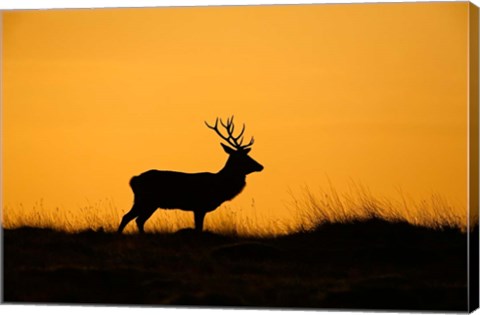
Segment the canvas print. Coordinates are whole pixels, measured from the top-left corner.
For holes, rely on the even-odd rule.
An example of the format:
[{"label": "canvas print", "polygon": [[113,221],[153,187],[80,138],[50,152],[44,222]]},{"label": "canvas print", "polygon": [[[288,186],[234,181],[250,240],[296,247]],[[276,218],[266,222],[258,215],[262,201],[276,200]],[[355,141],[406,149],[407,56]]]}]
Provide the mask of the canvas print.
[{"label": "canvas print", "polygon": [[471,311],[478,307],[478,8],[468,2],[276,5],[40,10],[8,10],[2,12],[2,178],[3,303],[232,307],[333,310]]}]

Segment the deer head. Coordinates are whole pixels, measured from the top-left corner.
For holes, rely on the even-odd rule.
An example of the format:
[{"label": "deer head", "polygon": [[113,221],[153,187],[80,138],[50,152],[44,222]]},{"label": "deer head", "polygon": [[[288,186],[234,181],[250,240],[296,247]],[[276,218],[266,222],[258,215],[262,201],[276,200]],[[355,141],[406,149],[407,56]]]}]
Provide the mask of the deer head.
[{"label": "deer head", "polygon": [[[253,172],[259,172],[263,170],[263,166],[248,155],[251,150],[251,147],[254,143],[254,139],[252,136],[248,144],[243,145],[245,127],[244,123],[242,129],[238,135],[234,136],[235,127],[233,122],[234,116],[232,116],[224,123],[222,119],[217,118],[214,125],[209,125],[206,121],[205,123],[207,127],[215,131],[220,137],[222,139],[226,141],[228,145],[221,143],[221,145],[226,153],[229,154],[229,158],[223,170],[223,171],[237,173],[242,175],[246,175]],[[221,126],[225,129],[227,135],[222,134],[219,129],[219,121]]]}]

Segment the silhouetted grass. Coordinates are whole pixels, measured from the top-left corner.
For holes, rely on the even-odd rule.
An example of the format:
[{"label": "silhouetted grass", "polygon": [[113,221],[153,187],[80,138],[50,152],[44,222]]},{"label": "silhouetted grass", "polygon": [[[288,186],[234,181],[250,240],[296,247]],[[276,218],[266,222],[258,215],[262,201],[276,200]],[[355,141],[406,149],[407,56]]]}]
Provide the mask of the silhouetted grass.
[{"label": "silhouetted grass", "polygon": [[245,237],[207,232],[198,234],[191,230],[181,230],[175,233],[128,234],[120,235],[108,232],[87,230],[77,233],[66,233],[49,229],[23,228],[4,230],[4,300],[8,302],[118,304],[165,305],[209,305],[218,306],[344,309],[380,309],[466,311],[467,307],[466,234],[456,227],[446,227],[441,230],[370,217],[359,221],[329,222],[287,236]]},{"label": "silhouetted grass", "polygon": [[[265,237],[285,235],[313,229],[325,223],[345,223],[377,218],[391,222],[407,222],[413,225],[423,226],[439,229],[452,227],[467,230],[467,210],[451,204],[442,196],[434,194],[422,200],[415,200],[403,194],[395,198],[378,197],[361,185],[352,184],[348,191],[340,193],[331,185],[328,189],[313,191],[306,187],[299,193],[291,194],[287,209],[277,209],[268,213],[259,209],[235,209],[229,202],[206,216],[205,228],[218,234]],[[22,206],[4,208],[2,222],[3,226],[11,229],[26,226],[57,229],[68,232],[79,232],[86,229],[99,230],[110,232],[116,231],[122,217],[127,211],[116,206],[113,201],[108,199],[89,204],[79,209],[63,209],[47,207],[40,201],[31,209],[26,209]],[[147,231],[161,233],[171,233],[193,226],[193,213],[183,211],[166,211],[158,210],[146,224]],[[126,229],[125,233],[136,233],[136,225],[132,222]],[[478,222],[478,217],[471,221]]]},{"label": "silhouetted grass", "polygon": [[[346,223],[374,219],[384,220],[390,222],[404,222],[409,224],[437,229],[456,228],[467,231],[467,210],[451,204],[441,195],[435,194],[420,200],[414,200],[401,192],[397,198],[391,197],[378,197],[371,193],[368,189],[361,185],[352,184],[349,191],[340,193],[330,185],[329,189],[312,192],[308,187],[304,188],[302,195],[298,196],[292,195],[291,210],[298,215],[299,230],[307,230],[314,229],[318,226],[325,223]],[[472,221],[474,227],[478,221],[478,212]]]}]

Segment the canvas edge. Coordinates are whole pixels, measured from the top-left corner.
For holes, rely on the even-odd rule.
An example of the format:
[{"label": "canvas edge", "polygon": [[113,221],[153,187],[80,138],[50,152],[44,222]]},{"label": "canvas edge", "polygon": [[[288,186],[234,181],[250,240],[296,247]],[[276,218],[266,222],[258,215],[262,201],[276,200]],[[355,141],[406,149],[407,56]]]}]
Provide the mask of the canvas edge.
[{"label": "canvas edge", "polygon": [[[3,252],[4,247],[3,240],[4,242],[3,234],[3,170],[3,137],[0,136],[0,203],[1,207],[0,212],[0,222],[2,222],[0,226],[0,266],[2,267],[0,270],[0,304],[4,303],[3,273],[4,272],[3,265],[4,267]],[[0,135],[3,135],[3,119],[1,119],[3,116],[3,12],[0,10]]]},{"label": "canvas edge", "polygon": [[469,144],[468,157],[469,161],[468,166],[469,174],[468,178],[469,182],[468,201],[468,235],[467,239],[468,253],[468,311],[472,312],[479,307],[479,236],[478,229],[474,227],[479,225],[473,221],[478,220],[479,206],[479,38],[479,8],[472,3],[469,3],[468,22],[468,63],[469,67],[468,72],[468,111],[469,115],[468,122],[468,134]]}]

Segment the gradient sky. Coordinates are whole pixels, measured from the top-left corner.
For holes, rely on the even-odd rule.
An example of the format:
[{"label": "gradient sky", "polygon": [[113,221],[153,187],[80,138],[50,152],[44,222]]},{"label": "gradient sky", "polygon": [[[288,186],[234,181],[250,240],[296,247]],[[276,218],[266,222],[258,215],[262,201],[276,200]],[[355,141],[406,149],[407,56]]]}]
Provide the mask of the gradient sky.
[{"label": "gradient sky", "polygon": [[257,211],[286,211],[290,190],[297,192],[308,186],[313,191],[331,181],[338,190],[348,189],[351,181],[364,184],[377,195],[394,196],[401,190],[415,198],[426,198],[437,192],[461,207],[465,207],[467,192],[467,164],[468,2],[448,3],[317,5],[187,8],[64,10],[3,12],[3,83],[2,116],[3,192],[4,206],[31,206],[41,199],[48,206],[76,208],[103,198],[112,198],[118,207],[126,210],[131,207],[132,193],[128,185],[130,177],[150,169],[165,169],[189,172],[219,171],[227,157],[219,145],[219,138],[202,122],[234,114],[239,124],[246,122],[246,136],[254,135],[256,140],[250,155],[266,167],[263,172],[250,175],[244,192],[229,205],[234,208],[253,208]]}]

